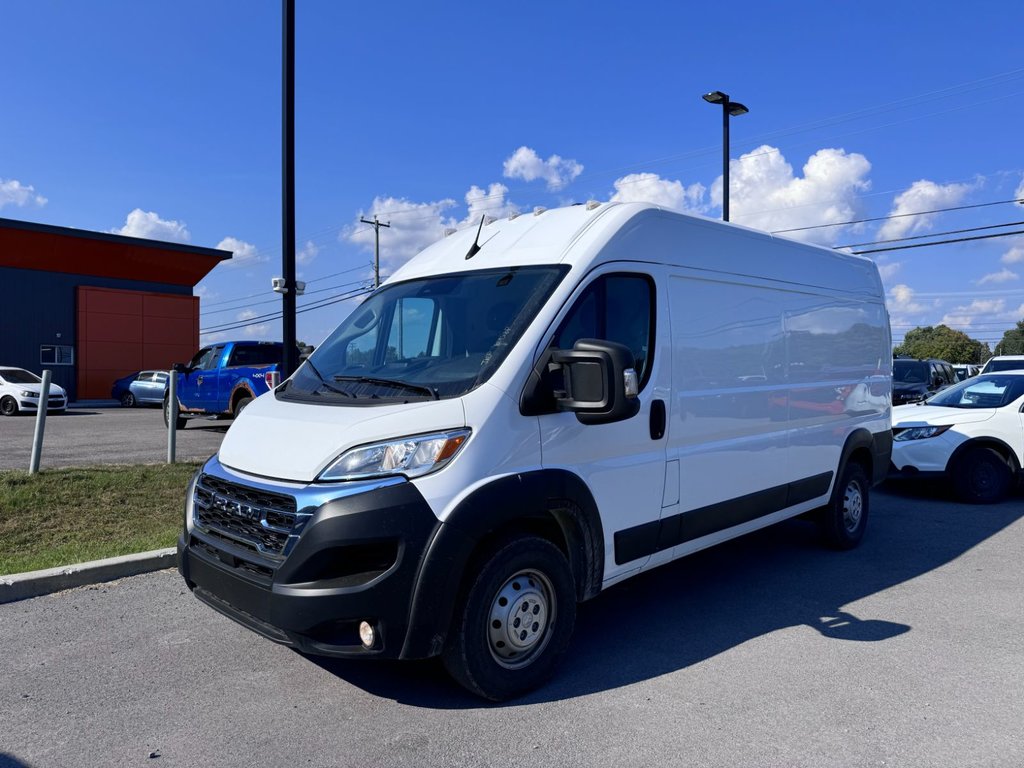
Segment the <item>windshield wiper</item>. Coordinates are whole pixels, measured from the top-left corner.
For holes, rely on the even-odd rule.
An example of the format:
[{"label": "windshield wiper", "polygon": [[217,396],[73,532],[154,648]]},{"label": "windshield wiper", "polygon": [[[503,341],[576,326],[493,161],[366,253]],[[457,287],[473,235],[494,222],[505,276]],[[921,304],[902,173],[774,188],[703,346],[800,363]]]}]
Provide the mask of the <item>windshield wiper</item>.
[{"label": "windshield wiper", "polygon": [[397,387],[426,394],[435,400],[440,400],[440,396],[436,389],[428,386],[410,383],[398,380],[364,376],[354,376],[336,375],[331,378],[336,382],[345,381],[360,383],[375,384],[385,386]]},{"label": "windshield wiper", "polygon": [[330,391],[336,393],[349,397],[356,397],[348,392],[329,384],[310,359],[307,358],[306,363],[321,382],[321,388],[325,388]]}]

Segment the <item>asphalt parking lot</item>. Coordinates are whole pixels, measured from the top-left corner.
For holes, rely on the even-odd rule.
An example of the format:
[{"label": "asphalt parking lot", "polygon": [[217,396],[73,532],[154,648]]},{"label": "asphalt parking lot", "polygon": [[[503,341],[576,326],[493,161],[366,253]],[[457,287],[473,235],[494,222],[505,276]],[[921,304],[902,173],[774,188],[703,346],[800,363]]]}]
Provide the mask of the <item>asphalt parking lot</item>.
[{"label": "asphalt parking lot", "polygon": [[0,767],[9,768],[60,766],[429,766],[630,766],[798,767],[847,766],[1024,766],[1024,568],[1024,508],[1019,497],[984,508],[953,503],[932,488],[885,487],[875,492],[868,534],[859,549],[838,553],[821,547],[812,525],[788,522],[684,559],[614,587],[581,607],[569,655],[550,685],[504,706],[481,703],[454,685],[435,662],[371,663],[307,658],[257,636],[198,602],[172,570],[0,606]]},{"label": "asphalt parking lot", "polygon": [[[50,414],[46,420],[40,469],[104,464],[151,463],[166,461],[167,451],[167,434],[160,407],[123,408],[116,407],[73,407],[63,414]],[[176,458],[181,461],[196,461],[204,459],[216,452],[231,422],[197,417],[188,421],[185,429],[177,432]],[[0,419],[0,469],[29,469],[35,422],[35,415],[20,415]]]}]

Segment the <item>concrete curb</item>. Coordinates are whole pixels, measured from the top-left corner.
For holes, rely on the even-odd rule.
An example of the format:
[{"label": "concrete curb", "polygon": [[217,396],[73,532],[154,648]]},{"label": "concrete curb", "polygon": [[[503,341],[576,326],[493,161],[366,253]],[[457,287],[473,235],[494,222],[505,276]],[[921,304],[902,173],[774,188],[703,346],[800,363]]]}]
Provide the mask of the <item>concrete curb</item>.
[{"label": "concrete curb", "polygon": [[101,583],[117,579],[175,567],[177,562],[177,548],[164,549],[19,574],[0,576],[0,605],[81,586]]}]

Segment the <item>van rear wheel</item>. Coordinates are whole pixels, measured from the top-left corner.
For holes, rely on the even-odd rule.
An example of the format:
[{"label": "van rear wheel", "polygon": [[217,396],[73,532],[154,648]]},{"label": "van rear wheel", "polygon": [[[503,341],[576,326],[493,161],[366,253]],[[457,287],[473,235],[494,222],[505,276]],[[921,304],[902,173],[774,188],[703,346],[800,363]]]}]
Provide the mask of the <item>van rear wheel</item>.
[{"label": "van rear wheel", "polygon": [[848,462],[833,490],[832,497],[828,505],[819,511],[819,524],[826,541],[831,547],[842,550],[855,548],[860,542],[866,529],[869,510],[869,484],[864,466],[855,462]]},{"label": "van rear wheel", "polygon": [[560,550],[543,538],[522,536],[511,541],[494,551],[474,577],[457,609],[443,655],[443,662],[450,675],[465,688],[486,699],[501,701],[517,696],[537,687],[548,679],[567,648],[575,620],[576,600],[573,580],[568,563]]}]

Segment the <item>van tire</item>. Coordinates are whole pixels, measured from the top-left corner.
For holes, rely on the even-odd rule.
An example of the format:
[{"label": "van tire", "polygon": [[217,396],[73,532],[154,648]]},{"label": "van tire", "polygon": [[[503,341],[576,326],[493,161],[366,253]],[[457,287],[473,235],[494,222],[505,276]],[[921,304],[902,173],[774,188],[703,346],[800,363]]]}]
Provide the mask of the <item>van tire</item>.
[{"label": "van tire", "polygon": [[957,461],[951,474],[957,496],[962,502],[988,504],[1001,500],[1009,490],[1013,479],[1011,468],[1004,457],[992,448],[979,446],[966,451]]},{"label": "van tire", "polygon": [[[170,406],[170,399],[165,397],[163,404],[163,419],[165,428],[169,426]],[[181,416],[179,410],[179,414],[176,419],[175,426],[175,430],[183,430],[186,425],[186,417]]]},{"label": "van tire", "polygon": [[[479,696],[494,701],[504,701],[536,688],[549,678],[566,650],[575,623],[576,593],[570,567],[563,553],[547,540],[532,536],[521,536],[505,543],[487,557],[471,578],[457,607],[442,658],[448,673],[462,686]],[[524,616],[540,618],[540,622],[518,624]]]},{"label": "van tire", "polygon": [[828,505],[820,510],[819,524],[826,543],[834,549],[847,550],[856,547],[863,537],[869,516],[869,494],[870,484],[864,467],[859,463],[852,461],[846,464],[833,490],[832,497]]}]

